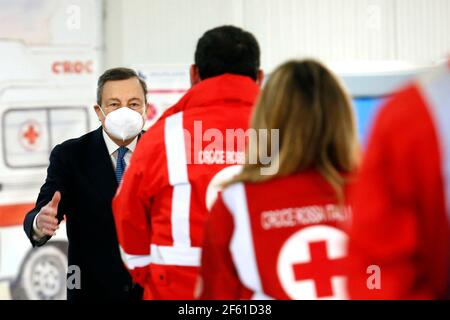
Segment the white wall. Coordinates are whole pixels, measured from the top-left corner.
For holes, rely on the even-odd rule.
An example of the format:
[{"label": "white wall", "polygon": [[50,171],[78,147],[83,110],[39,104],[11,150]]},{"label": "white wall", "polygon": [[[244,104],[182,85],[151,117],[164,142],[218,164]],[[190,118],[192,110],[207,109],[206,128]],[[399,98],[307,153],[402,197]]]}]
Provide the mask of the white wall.
[{"label": "white wall", "polygon": [[294,57],[314,56],[328,62],[364,60],[404,60],[421,64],[427,64],[443,58],[450,50],[450,1],[446,0],[230,0],[115,0],[106,2],[106,66],[146,64],[188,64],[192,62],[196,42],[203,32],[212,27],[224,24],[232,24],[240,26],[254,33],[261,45],[263,67],[269,70],[286,59]]},{"label": "white wall", "polygon": [[106,1],[106,62],[111,66],[122,64],[146,64],[150,63],[161,64],[188,64],[192,62],[196,43],[198,39],[208,28],[227,23],[240,24],[239,14],[242,10],[242,4],[240,0],[225,1],[220,0],[128,0]]}]

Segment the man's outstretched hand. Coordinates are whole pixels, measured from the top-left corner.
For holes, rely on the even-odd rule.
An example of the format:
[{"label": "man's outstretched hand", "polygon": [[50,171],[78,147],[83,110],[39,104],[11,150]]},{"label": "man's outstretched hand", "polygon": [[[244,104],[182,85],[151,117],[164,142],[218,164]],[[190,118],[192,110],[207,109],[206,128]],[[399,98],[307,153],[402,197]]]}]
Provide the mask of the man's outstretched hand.
[{"label": "man's outstretched hand", "polygon": [[39,230],[44,234],[48,236],[54,236],[56,231],[59,227],[57,216],[58,206],[61,199],[61,195],[59,191],[56,191],[52,199],[46,206],[42,207],[37,217],[36,225]]}]

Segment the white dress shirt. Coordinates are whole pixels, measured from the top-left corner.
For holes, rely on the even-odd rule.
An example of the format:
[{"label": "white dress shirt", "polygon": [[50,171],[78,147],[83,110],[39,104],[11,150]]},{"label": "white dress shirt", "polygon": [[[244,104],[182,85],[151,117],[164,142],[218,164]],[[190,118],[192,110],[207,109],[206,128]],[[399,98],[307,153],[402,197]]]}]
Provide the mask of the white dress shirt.
[{"label": "white dress shirt", "polygon": [[[114,170],[116,169],[117,159],[119,146],[112,140],[104,130],[102,130],[104,140],[109,154],[113,165]],[[124,160],[127,167],[129,165],[132,153],[134,152],[137,143],[138,137],[136,137],[131,143],[126,146],[128,150],[124,156]],[[34,232],[33,237],[35,241],[42,239],[44,235],[37,227],[37,220],[38,214],[35,218],[33,222],[33,228]]]}]

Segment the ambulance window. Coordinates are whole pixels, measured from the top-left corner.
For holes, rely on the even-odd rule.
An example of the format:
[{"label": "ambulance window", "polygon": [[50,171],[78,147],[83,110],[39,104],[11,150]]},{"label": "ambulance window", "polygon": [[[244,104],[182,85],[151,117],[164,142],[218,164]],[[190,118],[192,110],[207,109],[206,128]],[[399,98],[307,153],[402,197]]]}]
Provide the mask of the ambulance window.
[{"label": "ambulance window", "polygon": [[50,112],[51,134],[51,140],[53,146],[63,142],[64,141],[81,136],[89,130],[88,116],[86,108],[68,108],[66,109],[52,109]]},{"label": "ambulance window", "polygon": [[87,132],[89,127],[87,110],[82,107],[44,107],[42,108],[31,108],[11,109],[5,112],[2,120],[3,136],[3,156],[6,166],[13,168],[24,168],[47,167],[51,150],[57,144],[68,139],[77,137]]},{"label": "ambulance window", "polygon": [[48,162],[49,151],[50,145],[47,112],[45,109],[25,109],[15,109],[9,110],[4,114],[3,121],[3,132],[4,158],[6,165],[12,168],[47,166]]}]

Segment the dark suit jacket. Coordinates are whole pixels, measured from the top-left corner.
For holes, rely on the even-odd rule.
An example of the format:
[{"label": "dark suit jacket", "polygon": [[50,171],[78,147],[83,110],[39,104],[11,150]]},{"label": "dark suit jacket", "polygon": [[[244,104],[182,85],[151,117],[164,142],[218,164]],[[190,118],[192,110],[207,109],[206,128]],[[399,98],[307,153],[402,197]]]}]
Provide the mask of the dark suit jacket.
[{"label": "dark suit jacket", "polygon": [[57,146],[52,150],[46,180],[40,191],[35,208],[26,215],[24,222],[24,229],[33,246],[40,246],[46,243],[51,237],[47,237],[38,243],[33,238],[33,222],[40,209],[50,201],[56,191],[61,191],[61,200],[58,207],[58,220],[61,221],[66,214],[67,235],[69,240],[68,257],[68,264],[80,266],[81,274],[81,290],[67,290],[69,300],[90,299],[118,299],[123,300],[132,299],[140,294],[140,288],[132,285],[132,280],[121,259],[112,211],[111,203],[117,188],[117,184],[111,159],[102,135],[102,127],[77,139],[69,140]]}]

